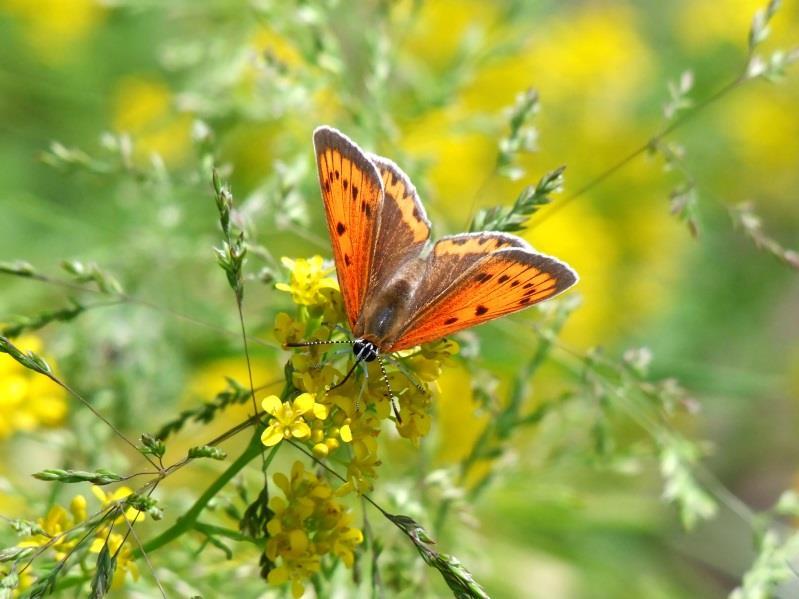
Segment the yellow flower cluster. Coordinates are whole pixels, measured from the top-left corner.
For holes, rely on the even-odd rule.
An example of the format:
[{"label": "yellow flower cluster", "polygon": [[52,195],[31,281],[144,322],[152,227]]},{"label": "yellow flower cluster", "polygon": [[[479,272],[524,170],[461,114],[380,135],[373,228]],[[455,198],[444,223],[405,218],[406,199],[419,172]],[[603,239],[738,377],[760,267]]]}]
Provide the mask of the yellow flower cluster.
[{"label": "yellow flower cluster", "polygon": [[[81,495],[76,495],[72,500],[68,510],[59,505],[54,505],[45,517],[38,519],[37,523],[42,531],[20,542],[17,547],[41,547],[49,544],[49,549],[57,561],[65,559],[74,549],[85,533],[79,530],[80,524],[88,520],[87,499]],[[113,577],[113,588],[120,588],[129,572],[135,581],[139,576],[139,571],[133,557],[131,547],[127,544],[123,545],[125,539],[124,534],[113,532],[113,527],[122,523],[127,519],[130,523],[139,522],[144,519],[144,514],[132,508],[128,508],[126,512],[112,521],[97,528],[89,549],[91,553],[99,554],[103,547],[107,542],[110,553],[116,556],[116,567]],[[131,494],[132,490],[124,486],[116,489],[112,494],[108,494],[99,487],[93,487],[92,492],[100,502],[103,508],[107,508]],[[128,525],[124,524],[125,533]]]},{"label": "yellow flower cluster", "polygon": [[[18,431],[30,431],[42,427],[52,427],[60,425],[66,416],[67,403],[64,391],[50,380],[25,368],[9,356],[2,354],[0,358],[0,439],[6,438]],[[37,336],[22,336],[14,343],[23,350],[41,354],[42,342]]]},{"label": "yellow flower cluster", "polygon": [[291,470],[291,478],[280,472],[273,476],[273,480],[283,493],[284,497],[272,497],[268,504],[274,514],[267,524],[268,539],[266,549],[266,557],[275,566],[268,574],[268,582],[278,585],[290,582],[293,597],[300,598],[304,592],[304,582],[320,570],[322,557],[332,555],[344,562],[347,567],[352,567],[355,549],[363,540],[363,533],[352,525],[352,514],[335,500],[333,490],[323,479],[304,469],[302,463],[296,461]]},{"label": "yellow flower cluster", "polygon": [[[346,466],[346,482],[334,488],[296,463],[289,480],[284,474],[275,474],[275,482],[284,492],[285,499],[273,497],[269,505],[275,514],[268,524],[269,539],[265,556],[270,562],[283,561],[267,575],[270,583],[281,584],[290,581],[295,598],[303,593],[303,582],[320,569],[320,556],[332,553],[351,566],[355,546],[362,541],[362,533],[350,525],[350,516],[332,498],[352,493],[361,494],[371,491],[380,465],[378,440],[385,420],[394,419],[380,367],[377,362],[366,364],[343,384],[333,389],[353,362],[351,347],[336,345],[316,345],[303,348],[291,357],[286,370],[296,394],[284,402],[276,396],[266,397],[261,404],[269,417],[261,439],[266,446],[274,446],[288,438],[307,445],[317,458],[332,458]],[[276,284],[279,290],[289,293],[297,307],[296,314],[280,313],[275,319],[274,335],[281,344],[309,341],[346,341],[338,332],[346,323],[340,292],[329,268],[319,256],[306,260],[284,258],[282,262],[290,271],[288,281]],[[442,340],[386,358],[385,362],[392,391],[398,397],[402,421],[396,423],[399,434],[417,444],[430,430],[431,390],[435,385],[443,366],[458,349],[456,342]]]}]

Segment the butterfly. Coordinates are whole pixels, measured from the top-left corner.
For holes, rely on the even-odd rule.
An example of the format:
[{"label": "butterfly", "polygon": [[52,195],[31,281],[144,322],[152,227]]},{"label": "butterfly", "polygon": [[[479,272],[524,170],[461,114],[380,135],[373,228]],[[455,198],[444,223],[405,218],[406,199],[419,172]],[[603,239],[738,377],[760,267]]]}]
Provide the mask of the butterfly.
[{"label": "butterfly", "polygon": [[[338,386],[346,380],[360,362],[372,362],[380,356],[420,345],[504,315],[519,311],[561,293],[576,283],[579,277],[568,265],[554,258],[537,252],[524,240],[514,235],[491,231],[444,236],[433,244],[430,240],[431,226],[417,192],[407,175],[391,160],[364,151],[349,138],[334,128],[321,125],[313,134],[318,175],[343,303],[351,333],[355,364]],[[385,369],[380,359],[383,380],[388,383]],[[288,344],[295,347],[325,342]]]}]

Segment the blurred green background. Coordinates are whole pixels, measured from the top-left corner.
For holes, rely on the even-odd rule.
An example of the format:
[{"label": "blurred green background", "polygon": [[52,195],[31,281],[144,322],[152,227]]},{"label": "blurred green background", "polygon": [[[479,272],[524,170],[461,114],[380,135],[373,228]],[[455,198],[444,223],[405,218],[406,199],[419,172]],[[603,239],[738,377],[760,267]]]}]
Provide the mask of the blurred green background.
[{"label": "blurred green background", "polygon": [[[235,306],[211,251],[219,236],[209,177],[209,156],[224,166],[253,237],[272,255],[251,256],[248,268],[253,276],[279,256],[330,255],[312,161],[311,132],[320,123],[338,127],[365,147],[396,160],[417,183],[437,236],[465,230],[474,208],[511,203],[522,187],[559,165],[567,164],[565,197],[641,145],[663,126],[668,83],[690,69],[696,82],[691,98],[705,99],[737,76],[745,60],[748,25],[761,2],[750,0],[675,0],[670,2],[518,1],[349,2],[0,0],[0,261],[23,259],[55,275],[63,258],[97,263],[116,274],[128,292],[161,308],[129,304],[95,309],[69,325],[50,325],[39,335],[62,375],[131,433],[154,429],[178,410],[208,398],[224,385],[224,374],[245,381],[240,340],[169,313],[168,309],[235,332]],[[615,357],[631,346],[651,349],[655,378],[675,377],[690,391],[702,411],[684,424],[690,436],[708,440],[707,468],[754,511],[769,507],[783,490],[799,485],[796,468],[799,409],[799,283],[796,272],[756,249],[731,223],[727,207],[752,200],[769,233],[790,247],[799,244],[799,79],[791,74],[779,84],[752,80],[680,127],[669,139],[683,144],[685,168],[697,184],[700,235],[696,240],[669,210],[669,193],[683,178],[656,156],[641,156],[597,186],[524,234],[536,248],[568,261],[579,272],[582,303],[564,329],[563,343],[581,353],[596,345]],[[723,505],[718,517],[685,534],[674,509],[662,502],[657,460],[635,455],[635,443],[622,441],[614,461],[595,456],[587,432],[567,416],[514,438],[505,469],[486,494],[443,532],[441,540],[496,597],[718,597],[735,587],[754,556],[748,524]],[[0,507],[5,514],[24,515],[26,501],[44,505],[44,488],[28,483],[30,471],[64,462],[76,467],[109,464],[82,432],[99,426],[71,402],[63,416],[0,428]],[[463,364],[445,373],[434,417],[440,424],[423,449],[431,465],[444,468],[462,458],[484,422],[469,403],[469,371]],[[507,132],[506,107],[531,86],[540,92],[537,150],[520,158],[526,175],[516,182],[494,174],[498,139]],[[517,371],[533,346],[508,333],[509,322],[529,330],[529,314],[474,330],[482,343],[477,362],[503,379]],[[64,305],[71,291],[3,275],[0,320]],[[274,312],[289,303],[255,278],[247,290],[246,313],[251,330],[268,339]],[[398,442],[385,457],[377,489],[398,493],[415,459],[409,443]],[[773,21],[769,48],[799,45],[799,6],[787,1]],[[544,372],[530,402],[543,402],[570,385],[561,368]],[[170,490],[186,504],[203,487],[210,465],[180,477]],[[255,350],[258,381],[279,377],[282,352],[261,346]],[[215,565],[194,582],[207,593],[231,574]],[[250,554],[248,573],[253,594],[265,592]],[[229,427],[246,412],[238,410],[213,430]],[[174,570],[185,577],[188,559],[175,559]]]}]

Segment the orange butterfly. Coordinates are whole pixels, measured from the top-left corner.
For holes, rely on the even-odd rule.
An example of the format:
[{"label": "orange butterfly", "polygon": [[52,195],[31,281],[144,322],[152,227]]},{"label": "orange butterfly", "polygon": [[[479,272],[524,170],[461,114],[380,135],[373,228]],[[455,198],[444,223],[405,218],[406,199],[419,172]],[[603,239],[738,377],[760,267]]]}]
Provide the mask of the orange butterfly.
[{"label": "orange butterfly", "polygon": [[[568,289],[579,279],[569,265],[535,251],[527,242],[516,236],[498,232],[470,233],[446,236],[431,245],[429,241],[431,225],[414,187],[405,173],[391,160],[365,152],[347,137],[335,129],[324,126],[316,129],[313,135],[319,178],[341,291],[350,328],[355,338],[352,342],[356,362],[339,385],[347,379],[360,361],[371,362],[384,353],[410,348],[501,316],[524,309]],[[387,384],[385,369],[380,360],[383,378]]]}]

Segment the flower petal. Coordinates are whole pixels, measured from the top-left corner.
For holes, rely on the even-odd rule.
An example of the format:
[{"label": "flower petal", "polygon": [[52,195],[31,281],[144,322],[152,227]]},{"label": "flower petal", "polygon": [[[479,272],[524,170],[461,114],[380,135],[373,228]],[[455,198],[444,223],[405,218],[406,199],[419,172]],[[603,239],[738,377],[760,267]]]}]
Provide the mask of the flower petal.
[{"label": "flower petal", "polygon": [[270,584],[277,585],[283,584],[289,580],[289,569],[284,564],[270,571],[268,575],[267,579]]},{"label": "flower petal", "polygon": [[275,415],[282,405],[280,398],[275,395],[270,395],[262,400],[262,406],[265,411],[271,415]]},{"label": "flower petal", "polygon": [[299,529],[294,529],[289,534],[289,542],[292,550],[298,553],[303,553],[308,547],[308,538],[305,532]]},{"label": "flower petal", "polygon": [[326,405],[318,403],[313,403],[313,412],[316,418],[322,420],[326,419],[328,415],[328,410]]},{"label": "flower petal", "polygon": [[351,429],[349,425],[345,424],[339,429],[339,433],[341,440],[347,443],[351,442],[353,438]]},{"label": "flower petal", "polygon": [[282,426],[271,425],[262,432],[261,439],[262,443],[266,446],[273,446],[280,442],[283,438]]},{"label": "flower petal", "polygon": [[302,420],[297,420],[291,427],[291,435],[296,438],[305,438],[310,436],[311,430],[309,426]]},{"label": "flower petal", "polygon": [[309,393],[303,393],[296,398],[293,402],[293,407],[296,414],[301,415],[311,410],[314,406],[315,400],[313,395]]}]

